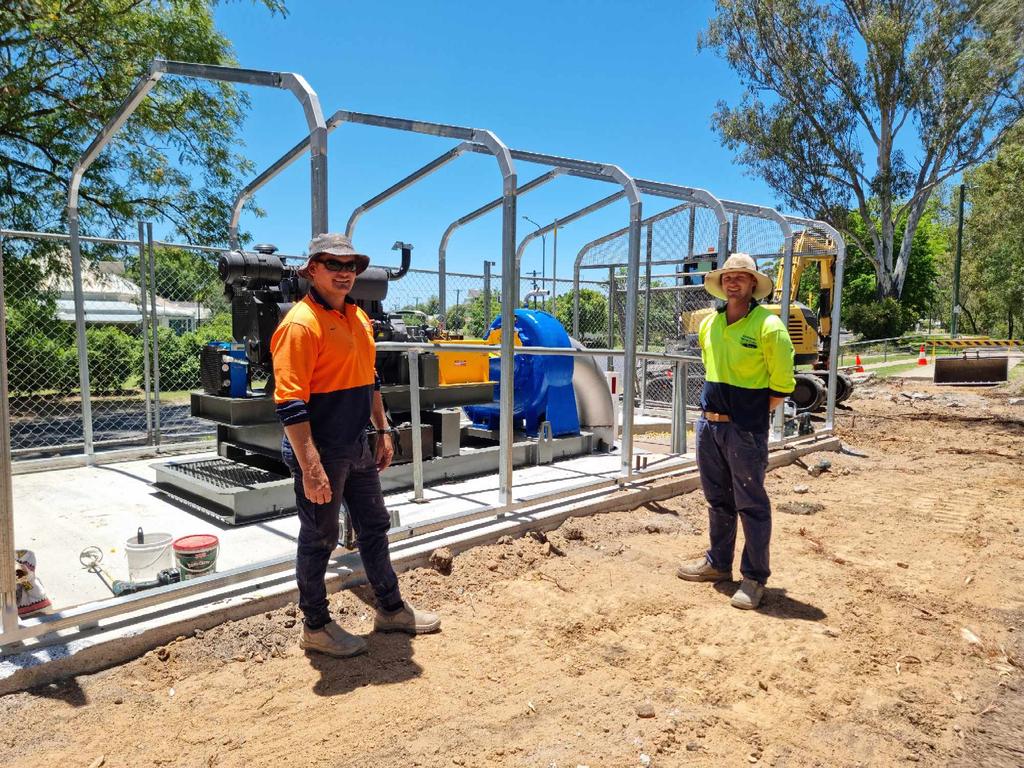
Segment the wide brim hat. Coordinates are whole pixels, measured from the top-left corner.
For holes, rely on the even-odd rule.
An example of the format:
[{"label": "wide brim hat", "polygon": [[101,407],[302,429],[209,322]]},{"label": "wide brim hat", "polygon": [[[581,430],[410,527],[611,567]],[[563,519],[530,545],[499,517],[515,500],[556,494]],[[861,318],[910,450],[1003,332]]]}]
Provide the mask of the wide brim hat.
[{"label": "wide brim hat", "polygon": [[745,272],[753,276],[757,281],[753,291],[753,298],[760,300],[771,295],[774,288],[774,283],[771,277],[757,270],[755,260],[746,253],[733,253],[719,269],[709,271],[704,278],[704,286],[708,293],[717,298],[724,300],[728,299],[727,295],[721,286],[721,277],[725,272],[740,271]]},{"label": "wide brim hat", "polygon": [[308,269],[310,265],[319,256],[323,255],[340,256],[349,256],[354,257],[357,263],[356,274],[360,274],[369,266],[370,260],[368,256],[357,251],[348,237],[337,233],[325,233],[316,236],[310,241],[307,251],[308,255],[305,262],[298,268],[298,274],[303,277],[308,278]]}]

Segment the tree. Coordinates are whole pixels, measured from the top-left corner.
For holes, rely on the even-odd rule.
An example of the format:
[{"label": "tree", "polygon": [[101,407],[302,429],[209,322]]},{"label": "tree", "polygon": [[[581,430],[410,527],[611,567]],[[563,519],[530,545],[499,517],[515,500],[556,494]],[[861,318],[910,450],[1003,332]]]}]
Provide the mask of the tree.
[{"label": "tree", "polygon": [[[230,42],[213,27],[212,7],[216,0],[26,0],[4,4],[0,13],[0,215],[7,228],[48,230],[62,225],[70,172],[78,157],[132,89],[154,56],[215,64],[233,64]],[[251,167],[234,149],[240,144],[235,133],[248,103],[245,95],[230,85],[166,77],[151,93],[85,175],[81,189],[81,230],[125,234],[130,223],[144,216],[168,219],[175,231],[190,240],[223,242],[238,173]],[[282,0],[257,0],[273,13],[284,13]]]},{"label": "tree", "polygon": [[[848,0],[826,3],[815,0],[717,0],[717,12],[698,44],[724,55],[747,89],[737,107],[720,102],[712,120],[725,145],[779,194],[786,204],[832,223],[873,263],[878,297],[899,297],[904,290],[915,232],[931,195],[941,183],[990,155],[1012,124],[1024,114],[1024,17],[1016,0]],[[864,226],[859,231],[847,213],[851,200]]]},{"label": "tree", "polygon": [[993,160],[967,173],[965,179],[971,204],[969,216],[965,219],[964,236],[961,303],[967,306],[977,325],[994,335],[1013,337],[1024,323],[1024,121],[1015,127]]},{"label": "tree", "polygon": [[[588,288],[581,288],[579,292],[579,329],[582,339],[607,332],[607,315],[608,311],[607,298],[599,292]],[[574,298],[572,293],[557,295],[555,316],[571,335],[573,330],[573,310]]]}]

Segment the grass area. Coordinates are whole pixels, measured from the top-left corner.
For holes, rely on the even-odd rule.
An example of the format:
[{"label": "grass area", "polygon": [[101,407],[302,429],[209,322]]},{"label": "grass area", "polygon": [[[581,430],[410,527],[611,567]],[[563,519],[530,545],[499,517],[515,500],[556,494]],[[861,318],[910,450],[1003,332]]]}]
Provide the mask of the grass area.
[{"label": "grass area", "polygon": [[878,377],[883,378],[895,375],[916,369],[918,365],[916,361],[911,362],[879,367],[871,370]]}]

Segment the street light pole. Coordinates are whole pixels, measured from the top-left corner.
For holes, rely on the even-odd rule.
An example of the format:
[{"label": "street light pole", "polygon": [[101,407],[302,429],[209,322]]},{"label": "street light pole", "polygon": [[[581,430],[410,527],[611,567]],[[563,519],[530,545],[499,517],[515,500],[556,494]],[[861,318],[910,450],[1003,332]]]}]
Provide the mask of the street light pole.
[{"label": "street light pole", "polygon": [[[541,235],[542,243],[542,271],[541,286],[543,287],[546,275],[546,235],[542,233]],[[534,225],[538,231],[542,229],[541,225],[531,219],[527,216],[523,215],[523,219]]]}]

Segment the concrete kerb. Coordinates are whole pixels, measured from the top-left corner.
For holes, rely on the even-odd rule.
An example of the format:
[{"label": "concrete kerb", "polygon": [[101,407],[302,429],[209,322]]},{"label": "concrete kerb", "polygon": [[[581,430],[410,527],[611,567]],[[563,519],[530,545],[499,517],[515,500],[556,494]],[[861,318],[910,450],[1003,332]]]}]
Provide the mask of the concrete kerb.
[{"label": "concrete kerb", "polygon": [[[183,604],[201,603],[185,610],[171,606],[150,620],[135,625],[122,618],[124,625],[78,632],[64,642],[30,647],[0,658],[0,696],[69,677],[93,673],[132,660],[183,635],[280,608],[298,600],[293,573],[287,572],[232,586],[203,599],[189,598]],[[531,530],[551,531],[570,518],[628,510],[647,503],[664,500],[699,488],[700,482],[695,465],[670,478],[637,479],[610,494],[606,488],[583,493],[574,502],[556,501],[501,517],[419,537],[392,545],[392,558],[396,571],[402,572],[427,565],[432,552],[443,545],[456,554],[481,545],[492,543],[503,535],[520,536]],[[809,453],[841,450],[840,439],[826,434],[786,444],[770,452],[768,466],[771,470],[791,463]],[[356,552],[335,559],[328,571],[327,586],[331,593],[365,584],[365,575]]]}]

